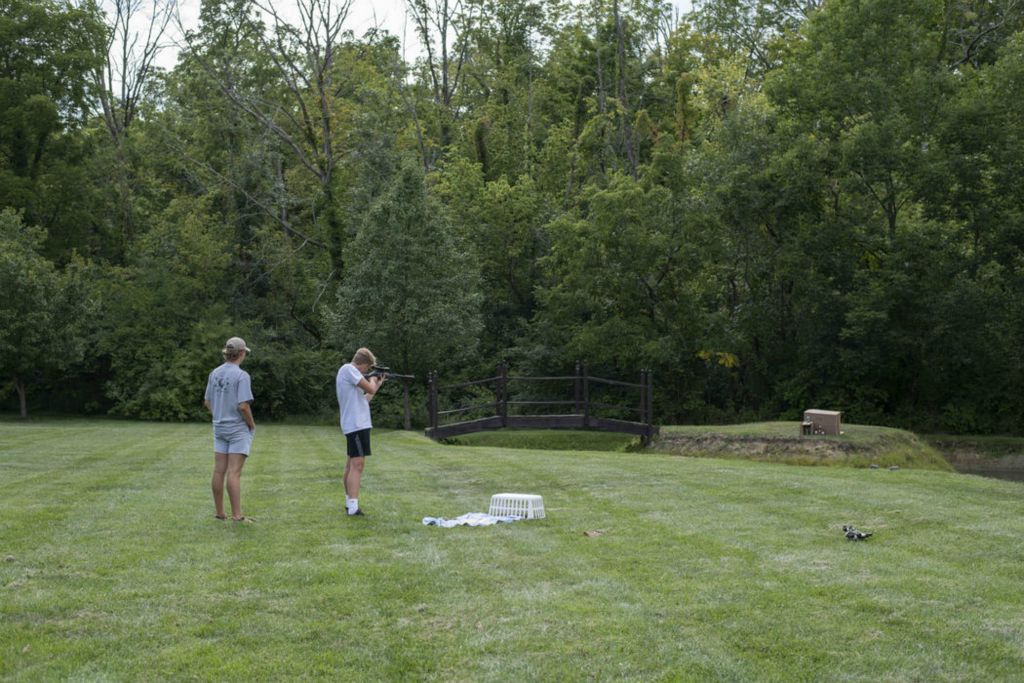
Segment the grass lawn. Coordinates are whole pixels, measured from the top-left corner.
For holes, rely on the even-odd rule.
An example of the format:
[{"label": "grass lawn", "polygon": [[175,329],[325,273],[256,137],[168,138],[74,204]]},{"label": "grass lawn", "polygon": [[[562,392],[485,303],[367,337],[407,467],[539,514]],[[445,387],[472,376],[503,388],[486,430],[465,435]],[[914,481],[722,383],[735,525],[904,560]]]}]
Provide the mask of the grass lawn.
[{"label": "grass lawn", "polygon": [[637,449],[640,445],[640,437],[621,433],[579,430],[503,429],[499,430],[473,433],[445,439],[447,444],[519,449],[584,451],[615,451],[624,452],[630,449]]},{"label": "grass lawn", "polygon": [[[370,517],[350,520],[341,515],[342,442],[336,427],[262,425],[243,478],[244,511],[259,521],[251,525],[215,521],[208,491],[211,442],[208,426],[44,419],[28,423],[0,422],[0,678],[23,680],[279,680],[283,679],[484,681],[489,680],[695,680],[1010,681],[1024,678],[1024,485],[938,471],[800,467],[732,459],[686,458],[660,453],[565,451],[438,445],[414,433],[376,432],[360,500]],[[420,518],[485,511],[491,494],[505,491],[543,494],[548,518],[487,528],[425,528]],[[839,530],[845,522],[876,533],[867,543],[846,542]]]}]

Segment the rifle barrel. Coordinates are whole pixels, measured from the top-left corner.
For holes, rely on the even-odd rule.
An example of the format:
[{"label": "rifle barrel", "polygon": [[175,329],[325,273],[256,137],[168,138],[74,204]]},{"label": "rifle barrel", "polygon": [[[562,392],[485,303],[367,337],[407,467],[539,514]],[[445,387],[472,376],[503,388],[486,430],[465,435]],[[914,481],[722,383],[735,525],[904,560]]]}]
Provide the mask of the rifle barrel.
[{"label": "rifle barrel", "polygon": [[410,379],[415,379],[415,375],[407,375],[389,372],[375,372],[366,373],[363,377],[370,378],[376,376],[381,376],[385,378]]}]

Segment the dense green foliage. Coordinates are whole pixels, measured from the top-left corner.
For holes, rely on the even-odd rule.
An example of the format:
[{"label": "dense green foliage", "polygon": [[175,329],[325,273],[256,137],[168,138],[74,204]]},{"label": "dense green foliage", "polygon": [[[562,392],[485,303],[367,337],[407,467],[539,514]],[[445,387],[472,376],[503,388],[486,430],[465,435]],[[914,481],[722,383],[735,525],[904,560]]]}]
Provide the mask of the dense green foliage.
[{"label": "dense green foliage", "polygon": [[[110,19],[88,2],[6,0],[0,8],[0,205],[45,239],[3,240],[4,262],[52,276],[88,313],[71,314],[76,351],[55,364],[31,335],[4,331],[4,400],[15,406],[12,378],[31,406],[174,420],[200,417],[201,386],[226,335],[241,334],[250,342],[257,415],[279,417],[331,410],[333,370],[363,343],[400,371],[456,377],[489,373],[500,359],[524,373],[565,373],[581,358],[599,375],[633,380],[640,367],[654,370],[656,418],[666,423],[791,418],[812,405],[843,410],[852,421],[973,433],[1016,431],[1024,426],[1024,6],[1019,3],[864,0],[702,0],[682,19],[659,0],[469,0],[456,4],[409,2],[425,56],[406,64],[398,39],[376,30],[356,37],[337,22],[339,3],[300,1],[320,19],[292,26],[239,0],[205,0],[173,70],[147,72],[136,116],[111,133],[96,103],[111,85],[102,73]],[[3,310],[32,328],[56,298]]]}]

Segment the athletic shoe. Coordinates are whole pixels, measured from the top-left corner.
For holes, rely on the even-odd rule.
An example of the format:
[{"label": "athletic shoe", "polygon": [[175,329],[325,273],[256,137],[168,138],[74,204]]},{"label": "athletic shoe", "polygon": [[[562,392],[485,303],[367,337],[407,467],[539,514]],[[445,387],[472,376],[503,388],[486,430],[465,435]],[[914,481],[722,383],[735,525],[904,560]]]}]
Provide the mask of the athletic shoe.
[{"label": "athletic shoe", "polygon": [[347,513],[349,517],[350,516],[366,516],[362,510],[357,508],[355,512]]}]

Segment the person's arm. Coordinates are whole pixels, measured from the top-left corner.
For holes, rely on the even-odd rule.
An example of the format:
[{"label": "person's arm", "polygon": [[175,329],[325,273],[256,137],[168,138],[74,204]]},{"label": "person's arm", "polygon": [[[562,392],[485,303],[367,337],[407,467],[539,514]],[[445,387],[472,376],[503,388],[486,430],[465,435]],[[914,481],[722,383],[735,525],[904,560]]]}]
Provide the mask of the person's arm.
[{"label": "person's arm", "polygon": [[212,405],[210,400],[212,396],[212,377],[213,373],[210,374],[204,395],[204,399],[203,404],[208,411],[212,413]]},{"label": "person's arm", "polygon": [[369,403],[385,379],[378,375],[368,379],[364,378],[360,380],[357,386],[364,391],[364,396]]},{"label": "person's arm", "polygon": [[248,427],[250,432],[255,431],[255,425],[250,404],[246,400],[246,402],[239,403],[239,411]]}]

